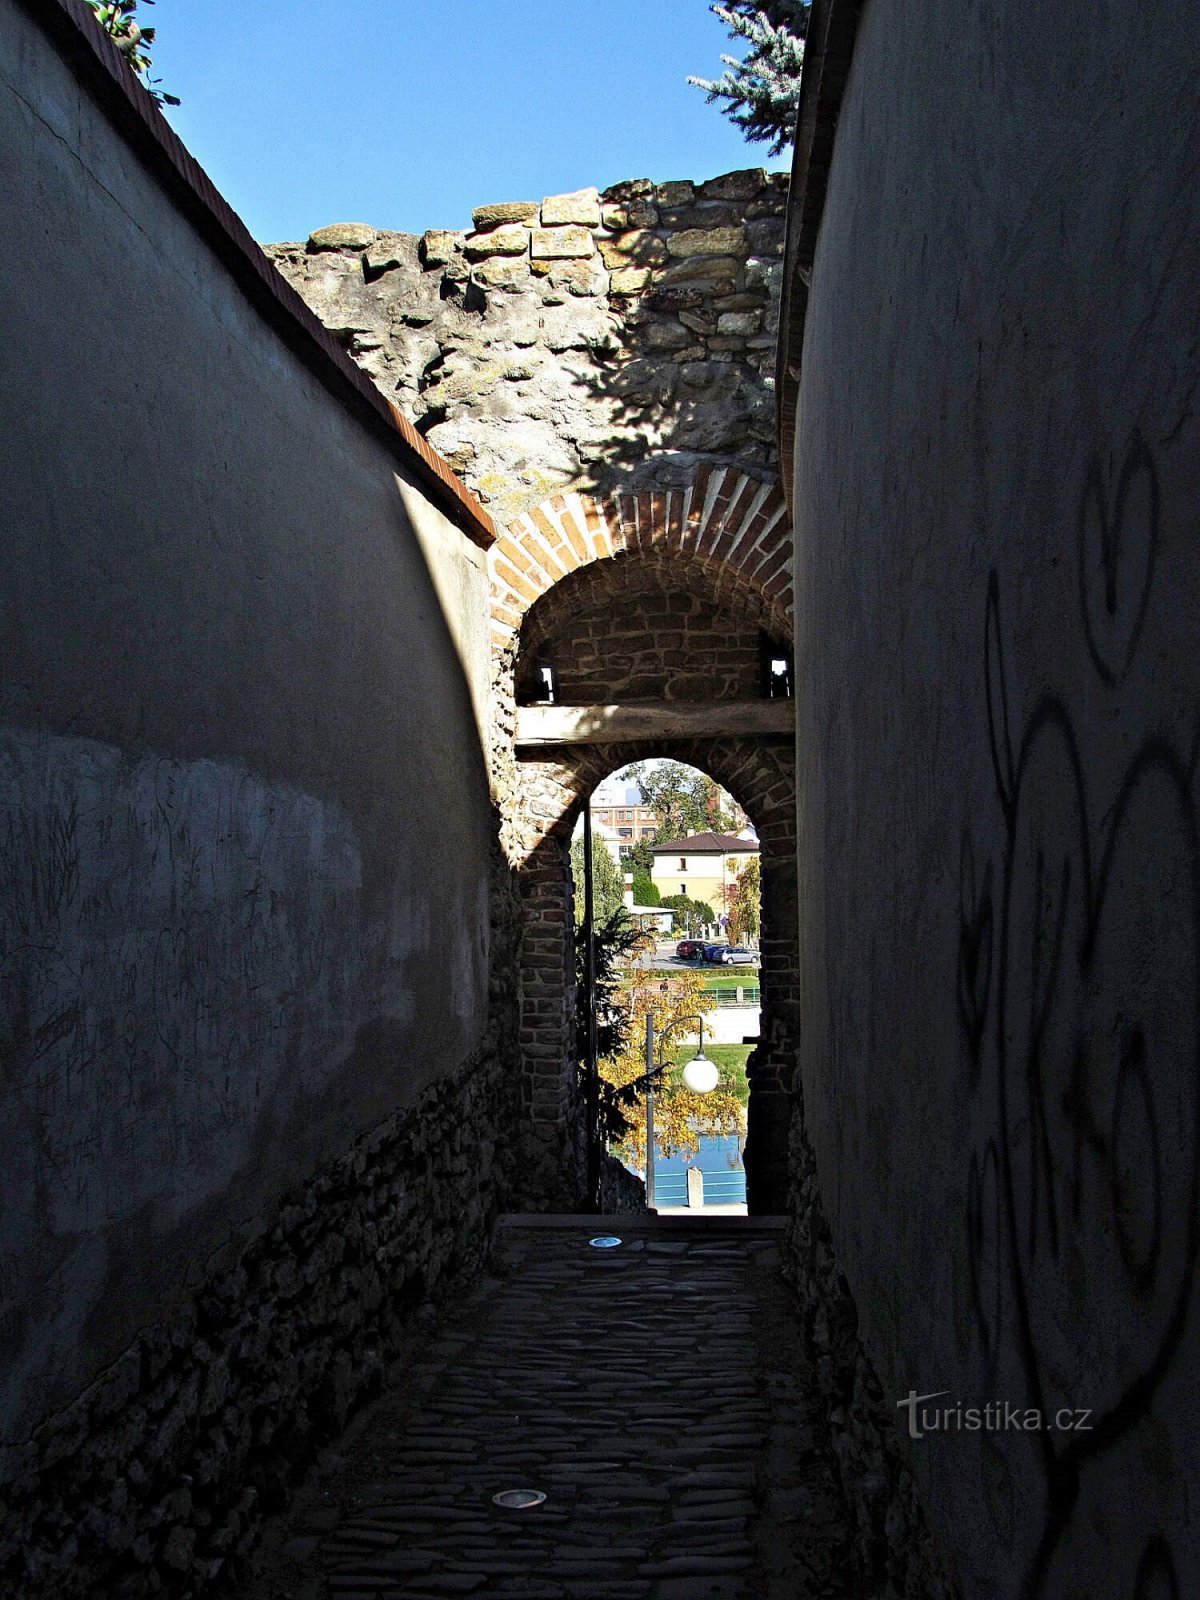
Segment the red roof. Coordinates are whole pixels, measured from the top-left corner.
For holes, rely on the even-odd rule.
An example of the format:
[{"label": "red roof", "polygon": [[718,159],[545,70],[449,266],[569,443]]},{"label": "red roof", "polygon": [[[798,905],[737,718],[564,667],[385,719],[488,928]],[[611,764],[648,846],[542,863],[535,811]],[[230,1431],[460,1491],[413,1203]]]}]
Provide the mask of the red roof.
[{"label": "red roof", "polygon": [[686,837],[653,846],[653,853],[700,854],[704,853],[725,854],[738,852],[747,853],[757,853],[760,847],[757,841],[749,841],[732,834],[705,831]]}]

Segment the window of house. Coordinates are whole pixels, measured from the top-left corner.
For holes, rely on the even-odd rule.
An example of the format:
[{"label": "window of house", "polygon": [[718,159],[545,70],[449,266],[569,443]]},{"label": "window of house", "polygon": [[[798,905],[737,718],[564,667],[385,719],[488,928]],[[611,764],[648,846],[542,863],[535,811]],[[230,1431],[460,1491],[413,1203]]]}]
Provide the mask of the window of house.
[{"label": "window of house", "polygon": [[686,862],[686,858],[680,858],[678,871],[683,872],[687,870]]}]

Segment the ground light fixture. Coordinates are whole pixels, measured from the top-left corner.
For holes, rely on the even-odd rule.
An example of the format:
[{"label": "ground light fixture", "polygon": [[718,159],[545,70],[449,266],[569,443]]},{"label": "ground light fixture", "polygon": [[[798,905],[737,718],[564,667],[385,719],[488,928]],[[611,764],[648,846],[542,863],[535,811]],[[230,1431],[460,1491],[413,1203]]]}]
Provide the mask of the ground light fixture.
[{"label": "ground light fixture", "polygon": [[648,1012],[646,1020],[646,1203],[648,1208],[653,1209],[655,1204],[654,1105],[654,1073],[664,1071],[668,1064],[661,1050],[671,1032],[685,1024],[699,1024],[699,1041],[697,1053],[683,1068],[683,1083],[692,1092],[706,1094],[715,1089],[719,1080],[719,1072],[715,1063],[704,1055],[703,1042],[704,1018],[699,1014],[678,1017],[669,1022],[659,1038],[659,1060],[655,1061],[655,1040],[653,1015]]},{"label": "ground light fixture", "polygon": [[531,1509],[544,1503],[547,1497],[544,1492],[532,1489],[511,1489],[492,1495],[493,1503],[506,1509],[520,1510]]}]

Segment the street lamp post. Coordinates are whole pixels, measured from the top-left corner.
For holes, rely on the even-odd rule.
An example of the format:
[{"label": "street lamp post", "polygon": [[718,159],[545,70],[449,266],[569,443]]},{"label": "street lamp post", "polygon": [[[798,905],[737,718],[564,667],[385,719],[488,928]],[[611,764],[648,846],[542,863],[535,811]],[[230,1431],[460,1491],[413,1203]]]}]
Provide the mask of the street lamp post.
[{"label": "street lamp post", "polygon": [[673,1030],[685,1023],[699,1023],[699,1042],[697,1054],[684,1067],[683,1078],[685,1085],[695,1093],[706,1094],[715,1089],[719,1080],[719,1072],[715,1064],[703,1052],[703,1015],[696,1014],[679,1017],[668,1023],[660,1037],[660,1060],[655,1061],[654,1015],[647,1011],[645,1056],[646,1074],[646,1201],[649,1210],[655,1207],[654,1079],[656,1072],[663,1070],[668,1064],[661,1052],[661,1047]]}]

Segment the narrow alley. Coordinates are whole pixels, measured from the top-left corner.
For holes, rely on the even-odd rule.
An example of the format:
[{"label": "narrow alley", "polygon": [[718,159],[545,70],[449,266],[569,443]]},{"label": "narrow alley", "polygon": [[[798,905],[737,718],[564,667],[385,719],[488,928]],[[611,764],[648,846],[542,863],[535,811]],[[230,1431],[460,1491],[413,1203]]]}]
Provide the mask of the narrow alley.
[{"label": "narrow alley", "polygon": [[[466,1295],[451,1297],[382,1394],[320,1459],[289,1513],[269,1527],[243,1600],[384,1600],[474,1593],[534,1600],[795,1600],[843,1594],[847,1525],[831,1459],[823,1450],[793,1299],[778,1270],[779,1220],[540,1217],[502,1218],[490,1271]],[[493,1499],[508,1490],[536,1490],[546,1499],[531,1509],[505,1509]],[[615,1221],[622,1243],[606,1249],[589,1242]]]}]

